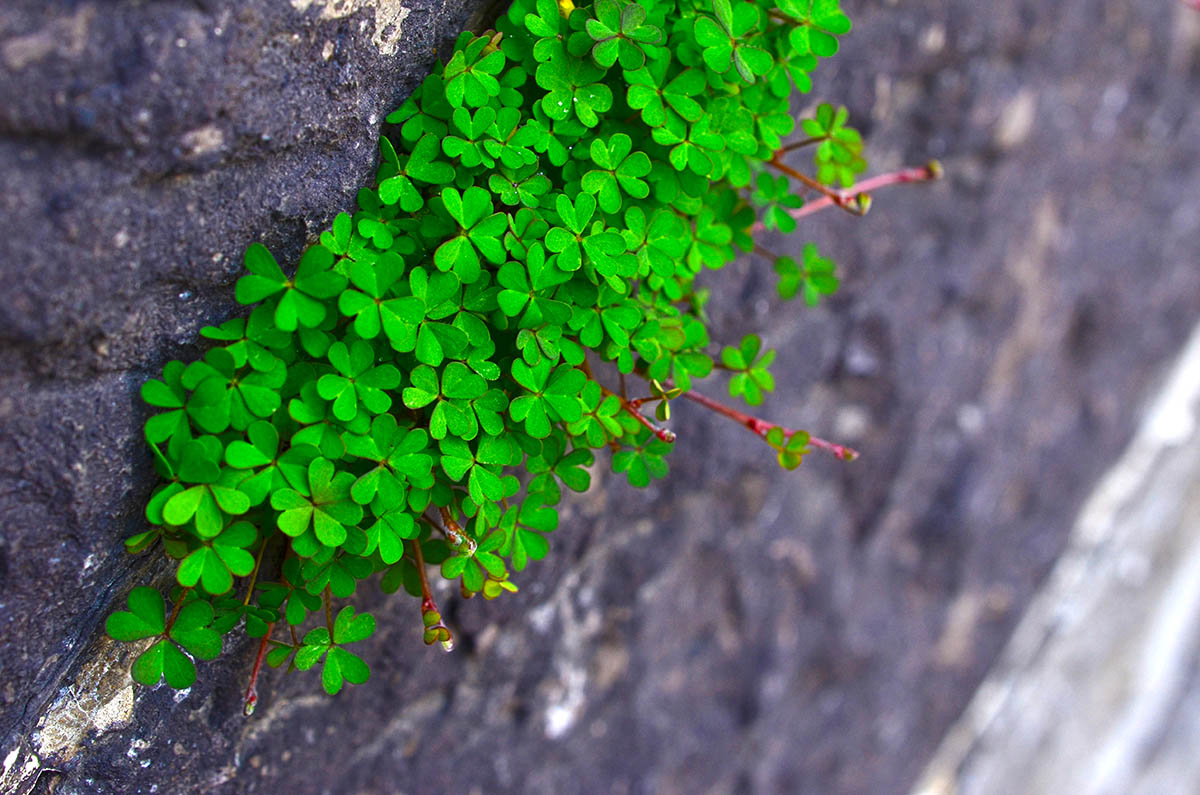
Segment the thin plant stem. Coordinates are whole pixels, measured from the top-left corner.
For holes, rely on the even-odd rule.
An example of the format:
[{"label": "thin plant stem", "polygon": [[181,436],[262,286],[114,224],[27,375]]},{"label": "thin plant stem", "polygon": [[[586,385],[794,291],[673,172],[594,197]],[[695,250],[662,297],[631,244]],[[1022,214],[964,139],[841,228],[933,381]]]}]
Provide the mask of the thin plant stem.
[{"label": "thin plant stem", "polygon": [[800,182],[807,187],[822,194],[827,199],[834,204],[855,215],[863,215],[866,211],[856,200],[856,196],[849,196],[825,185],[782,162],[777,155],[767,163],[786,175]]},{"label": "thin plant stem", "polygon": [[774,253],[757,243],[754,242],[753,253],[757,254],[772,261],[780,259],[780,255]]},{"label": "thin plant stem", "polygon": [[331,642],[334,634],[334,627],[331,604],[331,588],[328,584],[324,590],[324,605],[327,627]]},{"label": "thin plant stem", "polygon": [[[740,424],[763,438],[774,428],[780,428],[786,436],[791,436],[796,430],[747,414],[694,391],[683,392],[684,397]],[[844,445],[833,443],[810,434],[809,443],[814,447],[830,453],[842,461],[849,461],[856,459],[860,455],[857,451]]]},{"label": "thin plant stem", "polygon": [[433,598],[425,566],[425,562],[419,539],[412,539],[415,566],[417,570],[422,594],[422,604],[421,608],[423,613],[430,611],[438,611]]},{"label": "thin plant stem", "polygon": [[639,412],[638,407],[643,401],[639,400],[636,404],[622,395],[616,393],[601,385],[602,392],[607,395],[615,395],[618,399],[623,410],[632,416],[656,437],[662,441],[669,443],[676,441],[676,434],[669,429],[658,426]]},{"label": "thin plant stem", "polygon": [[243,606],[248,606],[251,599],[268,541],[268,539],[264,539],[256,557],[254,567],[251,573],[248,587],[243,602]]},{"label": "thin plant stem", "polygon": [[[943,176],[943,169],[938,161],[931,161],[926,166],[909,168],[876,176],[862,181],[840,192],[843,197],[859,200],[871,191],[891,185],[936,180]],[[806,203],[801,207],[788,211],[793,218],[799,219],[836,204],[830,197],[823,197]],[[756,222],[751,229],[751,234],[759,232],[765,228],[761,222]]]},{"label": "thin plant stem", "polygon": [[174,604],[172,612],[165,625],[164,634],[169,634],[181,610],[187,595],[193,588],[187,587],[181,591],[179,598]]},{"label": "thin plant stem", "polygon": [[256,686],[269,643],[272,630],[274,626],[274,622],[267,624],[267,630],[261,639],[252,671],[244,702],[243,715],[249,718],[253,713],[258,701],[258,696]]},{"label": "thin plant stem", "polygon": [[817,137],[813,138],[809,138],[799,141],[790,143],[783,146],[778,150],[777,155],[785,154],[811,145],[819,143],[826,139],[823,137]]}]

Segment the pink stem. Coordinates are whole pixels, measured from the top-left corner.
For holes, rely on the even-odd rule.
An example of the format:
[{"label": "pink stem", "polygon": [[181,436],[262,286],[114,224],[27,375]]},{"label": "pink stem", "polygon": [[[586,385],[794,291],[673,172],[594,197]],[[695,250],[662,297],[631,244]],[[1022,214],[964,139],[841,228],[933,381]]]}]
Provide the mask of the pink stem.
[{"label": "pink stem", "polygon": [[[787,437],[794,434],[795,430],[747,414],[725,405],[694,391],[686,391],[683,396],[713,411],[737,422],[761,437],[765,438],[771,429],[780,428]],[[858,457],[859,453],[850,447],[830,442],[810,434],[809,442],[813,447],[827,451],[842,461],[851,461]]]},{"label": "pink stem", "polygon": [[[839,192],[842,206],[873,190],[892,185],[940,179],[943,173],[941,165],[935,160],[924,166],[909,168],[898,171],[875,176],[858,183],[845,190]],[[839,203],[829,195],[805,203],[802,207],[788,211],[792,217],[798,219]],[[751,235],[764,229],[762,222],[756,222],[751,229]],[[1187,0],[1199,4],[1200,0]]]},{"label": "pink stem", "polygon": [[[622,409],[632,416],[658,439],[667,443],[674,443],[677,437],[675,433],[669,429],[660,427],[641,414],[638,408],[647,399],[629,400],[621,395],[616,395],[619,399]],[[615,395],[612,391],[601,385],[602,392],[607,395]]]},{"label": "pink stem", "polygon": [[274,625],[272,621],[268,626],[266,632],[261,639],[255,662],[252,670],[249,684],[245,696],[243,713],[247,718],[253,714],[258,700],[256,685],[266,653],[270,637]]}]

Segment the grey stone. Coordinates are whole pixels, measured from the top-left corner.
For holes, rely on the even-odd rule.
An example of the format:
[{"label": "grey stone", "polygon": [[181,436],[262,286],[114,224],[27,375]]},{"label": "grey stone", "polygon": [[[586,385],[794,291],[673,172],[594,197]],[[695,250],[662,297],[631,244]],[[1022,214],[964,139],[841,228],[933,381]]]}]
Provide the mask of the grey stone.
[{"label": "grey stone", "polygon": [[[265,674],[258,714],[246,722],[240,708],[253,645],[233,644],[189,692],[131,690],[123,676],[131,651],[103,640],[102,620],[132,585],[164,582],[161,564],[125,556],[120,541],[135,531],[153,478],[137,432],[146,415],[135,390],[166,358],[195,356],[198,327],[230,315],[233,277],[244,245],[261,239],[288,263],[370,177],[379,120],[416,82],[437,44],[464,24],[461,6],[413,6],[393,55],[385,54],[387,2],[40,4],[26,0],[0,9],[0,201],[11,230],[0,244],[4,297],[0,317],[1,735],[4,791],[114,792],[903,792],[916,778],[1064,546],[1076,507],[1128,438],[1141,404],[1200,312],[1200,119],[1196,46],[1167,3],[1135,8],[1089,0],[1017,5],[930,0],[862,11],[839,56],[821,67],[812,99],[844,100],[867,135],[875,171],[942,157],[949,175],[943,184],[881,190],[866,220],[827,213],[808,219],[795,239],[764,242],[787,254],[811,238],[842,264],[844,292],[816,312],[776,302],[768,263],[746,260],[714,276],[713,329],[724,342],[761,329],[781,356],[764,415],[821,433],[841,429],[865,455],[851,466],[813,455],[797,473],[782,473],[749,433],[682,405],[670,478],[640,493],[598,469],[594,491],[570,503],[547,559],[520,576],[521,594],[483,605],[441,595],[461,648],[450,656],[421,647],[415,605],[365,590],[359,606],[376,612],[381,629],[365,650],[373,680],[328,700],[313,677]],[[1012,104],[1034,117],[1002,125]]]}]

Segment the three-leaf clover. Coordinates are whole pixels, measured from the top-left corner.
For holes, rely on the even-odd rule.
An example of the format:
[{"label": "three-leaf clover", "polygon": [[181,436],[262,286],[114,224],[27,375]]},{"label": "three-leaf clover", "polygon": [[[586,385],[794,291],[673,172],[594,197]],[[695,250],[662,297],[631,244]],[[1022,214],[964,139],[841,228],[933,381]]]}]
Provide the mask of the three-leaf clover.
[{"label": "three-leaf clover", "polygon": [[776,426],[770,429],[764,438],[768,444],[777,451],[777,461],[782,468],[792,470],[799,466],[804,455],[811,451],[808,445],[810,438],[809,432],[801,430],[786,434],[783,428]]},{"label": "three-leaf clover", "polygon": [[854,182],[855,176],[866,169],[866,161],[862,158],[863,144],[861,136],[856,130],[845,126],[848,119],[848,110],[843,107],[834,110],[832,105],[823,102],[818,108],[814,118],[802,120],[801,127],[810,138],[821,140],[814,151],[814,163],[817,169],[817,179],[824,184],[839,184],[843,187],[850,187]]},{"label": "three-leaf clover", "polygon": [[579,395],[587,379],[586,375],[567,363],[554,367],[549,359],[543,359],[531,368],[521,359],[516,359],[512,366],[512,377],[529,392],[514,399],[509,406],[510,417],[519,422],[524,421],[525,431],[534,438],[545,438],[551,434],[551,421],[575,422],[580,419],[582,413]]},{"label": "three-leaf clover", "polygon": [[176,471],[180,482],[194,484],[186,488],[180,487],[162,506],[162,518],[166,523],[179,526],[193,520],[197,534],[204,539],[216,537],[224,527],[224,514],[235,515],[245,513],[250,508],[250,498],[231,484],[222,482],[225,477],[219,465],[222,454],[221,444],[215,437],[207,436],[190,441],[183,446]]},{"label": "three-leaf clover", "polygon": [[808,242],[804,247],[802,256],[803,267],[799,266],[792,257],[778,257],[773,266],[779,276],[778,291],[781,298],[791,300],[802,288],[805,302],[808,306],[817,306],[821,296],[833,294],[839,286],[839,279],[834,275],[835,263],[831,260],[820,256],[816,245]]},{"label": "three-leaf clover", "polygon": [[508,578],[503,561],[495,552],[505,544],[505,534],[500,530],[496,530],[483,539],[468,553],[461,553],[446,559],[442,564],[441,572],[444,578],[451,579],[461,577],[463,586],[468,593],[477,593],[483,589],[486,577],[501,580]]},{"label": "three-leaf clover", "polygon": [[437,155],[441,146],[435,134],[427,134],[419,139],[411,153],[402,160],[387,137],[381,137],[380,144],[385,170],[381,171],[381,177],[378,187],[379,200],[386,205],[398,204],[404,212],[413,212],[424,207],[424,197],[414,181],[439,185],[451,182],[454,177],[454,168],[449,164],[438,160]]},{"label": "three-leaf clover", "polygon": [[607,112],[612,106],[613,96],[610,87],[598,81],[603,77],[603,72],[585,61],[577,59],[568,59],[564,61],[556,60],[541,64],[536,71],[536,82],[548,92],[541,102],[542,109],[550,119],[558,121],[566,120],[574,116],[587,127],[595,127],[599,122],[599,114]]},{"label": "three-leaf clover", "polygon": [[311,530],[320,544],[330,547],[339,546],[346,540],[346,525],[356,525],[363,517],[363,508],[351,499],[350,492],[355,479],[353,474],[345,471],[337,472],[334,463],[325,458],[317,458],[310,463],[308,470],[308,483],[274,492],[271,497],[271,506],[280,512],[276,521],[279,529],[293,539],[293,547],[303,557],[302,551],[317,552],[308,535]]},{"label": "three-leaf clover", "polygon": [[651,161],[644,152],[632,152],[632,141],[626,133],[616,133],[606,143],[600,138],[593,139],[590,148],[590,157],[597,168],[584,173],[581,183],[584,192],[597,195],[601,209],[610,213],[616,213],[622,206],[621,192],[638,199],[645,199],[649,194],[649,186],[642,178],[651,172]]},{"label": "three-leaf clover", "polygon": [[381,323],[392,347],[399,352],[414,352],[417,359],[424,364],[438,366],[447,356],[458,357],[465,354],[469,340],[465,332],[451,324],[439,321],[458,312],[460,307],[461,283],[455,273],[434,271],[431,275],[424,267],[416,267],[410,272],[409,285],[410,295],[385,301],[380,305]]},{"label": "three-leaf clover", "polygon": [[775,229],[785,234],[791,233],[796,227],[796,220],[788,211],[800,207],[805,203],[801,197],[790,192],[790,182],[786,176],[775,177],[768,173],[762,171],[756,179],[756,189],[753,195],[754,201],[765,208],[763,214],[763,225],[769,229]]},{"label": "three-leaf clover", "polygon": [[360,475],[351,488],[351,497],[357,503],[366,505],[376,501],[386,509],[404,505],[407,481],[421,487],[432,486],[430,476],[433,460],[425,451],[428,444],[428,435],[423,428],[402,428],[392,414],[383,414],[373,420],[369,434],[360,436],[349,434],[345,437],[347,452],[357,457],[376,462],[376,466]]},{"label": "three-leaf clover", "polygon": [[466,441],[455,437],[449,437],[439,442],[441,452],[440,463],[446,475],[456,482],[461,481],[465,474],[468,478],[468,493],[477,505],[489,501],[499,501],[505,494],[499,470],[511,460],[512,452],[508,442],[498,437],[484,436],[476,440],[474,451]]},{"label": "three-leaf clover", "polygon": [[302,256],[294,278],[288,279],[269,250],[261,244],[255,243],[248,247],[244,261],[249,274],[240,278],[236,286],[235,296],[238,303],[251,305],[282,292],[275,307],[275,323],[281,330],[294,331],[300,326],[311,328],[318,326],[325,318],[326,312],[324,301],[339,294],[346,284],[346,277],[331,269],[335,255],[323,246],[311,246]]},{"label": "three-leaf clover", "polygon": [[591,48],[591,54],[596,63],[607,70],[619,59],[622,69],[633,70],[640,68],[645,63],[647,46],[658,44],[663,38],[662,30],[654,25],[646,23],[647,13],[645,8],[637,2],[628,2],[622,6],[615,0],[596,0],[593,10],[596,17],[586,21],[586,32],[596,44]]},{"label": "three-leaf clover", "polygon": [[183,650],[200,659],[212,660],[221,652],[221,636],[209,626],[213,619],[213,608],[208,602],[200,600],[189,601],[179,611],[168,629],[164,602],[158,591],[145,587],[133,588],[127,598],[128,611],[117,611],[106,619],[106,633],[115,640],[126,642],[163,636],[135,659],[131,671],[133,678],[144,685],[153,686],[165,677],[168,684],[176,690],[191,687],[196,678],[195,665]]},{"label": "three-leaf clover", "polygon": [[478,108],[486,105],[491,98],[500,95],[500,86],[496,76],[500,74],[505,64],[505,54],[496,47],[492,39],[479,37],[472,39],[465,48],[457,48],[444,70],[445,90],[446,100],[455,108],[465,105]]},{"label": "three-leaf clover", "polygon": [[650,435],[647,430],[641,434],[643,441],[637,446],[631,449],[623,449],[613,454],[612,461],[613,472],[625,473],[630,485],[641,488],[647,486],[652,478],[657,479],[665,477],[668,471],[668,465],[663,456],[671,450],[671,445]]},{"label": "three-leaf clover", "polygon": [[671,112],[687,122],[697,122],[703,114],[703,108],[694,97],[702,94],[706,87],[703,70],[687,69],[674,76],[664,84],[669,61],[663,60],[626,74],[628,84],[627,101],[632,109],[639,110],[643,121],[650,127],[659,127],[666,123]]},{"label": "three-leaf clover", "polygon": [[851,20],[840,10],[840,0],[778,0],[777,4],[780,11],[786,15],[801,22],[792,27],[789,36],[789,43],[799,54],[806,54],[810,52],[815,56],[830,57],[838,51],[838,36],[844,35],[851,30]]},{"label": "three-leaf clover", "polygon": [[748,83],[753,83],[756,76],[764,75],[772,68],[773,60],[769,52],[750,43],[746,35],[759,28],[761,11],[756,4],[748,2],[738,2],[735,9],[728,0],[712,0],[715,18],[702,14],[697,15],[694,27],[695,40],[702,48],[702,56],[705,64],[716,73],[725,74],[733,66],[740,77]]},{"label": "three-leaf clover", "polygon": [[618,272],[620,266],[613,258],[625,251],[624,241],[618,233],[606,229],[602,220],[592,221],[598,204],[592,195],[584,193],[577,196],[574,202],[564,195],[559,195],[556,200],[557,211],[563,225],[551,228],[546,234],[545,240],[546,248],[558,255],[556,262],[559,268],[565,271],[574,271],[579,269],[585,261],[607,276]]},{"label": "three-leaf clover", "polygon": [[500,270],[496,280],[503,289],[496,296],[501,312],[511,317],[520,316],[520,327],[536,327],[544,323],[559,324],[570,318],[570,306],[566,303],[551,297],[551,290],[571,277],[558,268],[546,257],[545,250],[540,243],[535,242],[529,247],[525,263],[508,262]]},{"label": "three-leaf clover", "polygon": [[480,254],[493,264],[503,263],[505,259],[502,237],[508,228],[508,219],[504,213],[493,213],[494,206],[489,191],[473,185],[462,193],[453,188],[442,189],[442,200],[446,211],[458,224],[458,234],[449,238],[434,252],[434,264],[442,271],[454,271],[465,284],[476,281],[480,274]]},{"label": "three-leaf clover", "polygon": [[761,340],[757,335],[751,334],[745,336],[737,348],[727,346],[722,350],[721,357],[722,363],[726,368],[735,372],[729,383],[729,394],[734,397],[741,396],[750,405],[760,405],[763,400],[763,392],[773,391],[775,384],[773,376],[767,369],[775,358],[775,350],[768,350],[760,354]]},{"label": "three-leaf clover", "polygon": [[200,583],[206,592],[213,595],[224,594],[233,587],[233,576],[245,576],[250,574],[254,567],[254,558],[246,549],[254,544],[257,539],[257,531],[250,522],[240,521],[227,528],[214,538],[203,543],[180,562],[177,572],[177,580],[183,587],[193,587]]},{"label": "three-leaf clover", "polygon": [[339,341],[330,346],[327,355],[328,359],[339,372],[324,375],[317,382],[318,392],[323,399],[333,401],[332,412],[337,419],[345,421],[353,420],[361,408],[372,414],[380,414],[387,411],[392,405],[392,400],[385,390],[397,389],[402,379],[399,370],[389,363],[374,365],[375,353],[370,344],[361,340],[356,340],[349,346]]},{"label": "three-leaf clover", "polygon": [[310,631],[304,636],[301,648],[296,652],[295,665],[298,670],[309,670],[324,658],[325,662],[322,671],[322,684],[328,695],[336,695],[346,682],[361,684],[371,676],[369,666],[358,656],[342,647],[343,645],[364,640],[374,633],[376,623],[374,617],[367,613],[357,614],[353,606],[346,606],[339,611],[334,621],[332,637],[327,627],[319,627]]}]

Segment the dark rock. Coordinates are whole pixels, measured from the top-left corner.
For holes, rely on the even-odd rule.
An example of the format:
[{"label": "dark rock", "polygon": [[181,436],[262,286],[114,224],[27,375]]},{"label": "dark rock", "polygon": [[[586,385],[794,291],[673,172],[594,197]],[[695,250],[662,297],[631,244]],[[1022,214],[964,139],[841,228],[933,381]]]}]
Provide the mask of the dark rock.
[{"label": "dark rock", "polygon": [[1140,406],[1200,312],[1200,114],[1197,45],[1168,2],[1135,9],[1087,0],[1012,5],[935,0],[861,12],[841,55],[819,71],[814,99],[844,100],[869,133],[875,171],[941,156],[950,175],[944,184],[882,190],[868,219],[818,215],[792,240],[767,242],[787,254],[810,236],[843,265],[844,294],[816,312],[777,304],[761,261],[743,262],[714,277],[714,330],[728,341],[760,328],[779,353],[779,386],[763,413],[858,446],[866,455],[851,466],[812,456],[797,474],[776,471],[768,451],[742,430],[682,405],[670,479],[639,493],[606,476],[566,511],[550,557],[521,578],[521,594],[489,604],[444,602],[465,643],[453,656],[423,649],[411,602],[363,593],[381,626],[366,652],[373,680],[327,700],[314,677],[265,674],[258,715],[241,718],[241,691],[255,649],[236,645],[185,694],[128,688],[129,650],[102,639],[102,619],[132,585],[161,581],[162,567],[123,554],[153,480],[140,437],[139,383],[170,357],[194,357],[197,328],[233,312],[231,284],[245,244],[262,239],[287,262],[370,179],[378,121],[418,80],[436,44],[464,24],[462,7],[413,7],[392,57],[370,42],[391,2],[36,3],[23,0],[0,10],[0,206],[12,230],[0,245],[5,291],[0,311],[0,487],[4,789],[91,793],[158,792],[903,792],[971,693],[1065,541],[1072,516],[1092,482],[1125,443]]}]

